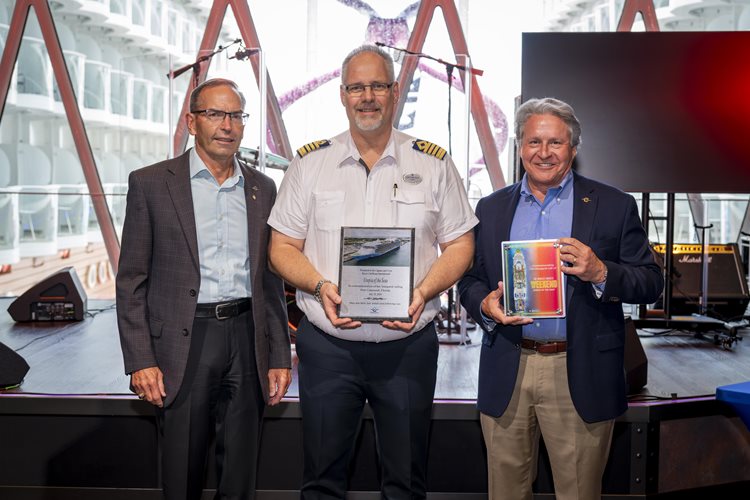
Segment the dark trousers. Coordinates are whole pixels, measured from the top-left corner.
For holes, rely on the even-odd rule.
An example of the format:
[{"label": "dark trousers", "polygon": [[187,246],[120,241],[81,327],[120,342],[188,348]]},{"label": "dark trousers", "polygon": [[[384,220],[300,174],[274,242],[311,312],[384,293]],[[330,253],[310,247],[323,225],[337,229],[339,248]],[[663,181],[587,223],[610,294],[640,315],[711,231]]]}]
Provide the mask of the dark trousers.
[{"label": "dark trousers", "polygon": [[157,412],[161,443],[162,482],[165,499],[171,500],[200,499],[204,484],[210,437],[215,436],[215,458],[217,477],[217,499],[250,499],[254,498],[258,446],[264,402],[256,369],[252,313],[248,312],[222,321],[211,318],[195,318],[193,325],[193,336],[184,380],[177,397],[172,405]]},{"label": "dark trousers", "polygon": [[349,465],[365,402],[369,402],[374,418],[381,477],[382,497],[386,499],[421,499],[426,497],[426,469],[429,431],[436,378],[438,346],[434,325],[430,324],[422,330],[404,339],[378,343],[346,341],[327,335],[303,318],[297,333],[296,348],[299,359],[299,386],[303,429],[304,469],[301,499],[345,499]]}]

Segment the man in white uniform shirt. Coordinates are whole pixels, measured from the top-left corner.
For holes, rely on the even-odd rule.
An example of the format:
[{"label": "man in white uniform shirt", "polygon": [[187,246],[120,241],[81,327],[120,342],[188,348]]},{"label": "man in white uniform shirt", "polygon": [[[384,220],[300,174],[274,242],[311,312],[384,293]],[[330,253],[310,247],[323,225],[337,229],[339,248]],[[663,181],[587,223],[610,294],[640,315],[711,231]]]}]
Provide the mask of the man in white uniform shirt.
[{"label": "man in white uniform shirt", "polygon": [[[375,46],[363,46],[351,52],[343,62],[340,96],[349,120],[349,130],[329,140],[317,141],[299,149],[287,172],[268,222],[272,229],[269,257],[273,268],[297,289],[297,303],[305,314],[297,333],[305,463],[301,498],[346,498],[347,469],[366,400],[373,409],[384,499],[425,498],[428,431],[435,385],[438,345],[433,320],[439,308],[438,294],[453,285],[469,267],[473,250],[473,228],[476,223],[458,172],[444,149],[399,132],[391,126],[399,92],[390,55]],[[411,322],[387,321],[366,324],[336,315],[340,301],[337,285],[341,226],[415,227],[414,289],[408,311]]]}]

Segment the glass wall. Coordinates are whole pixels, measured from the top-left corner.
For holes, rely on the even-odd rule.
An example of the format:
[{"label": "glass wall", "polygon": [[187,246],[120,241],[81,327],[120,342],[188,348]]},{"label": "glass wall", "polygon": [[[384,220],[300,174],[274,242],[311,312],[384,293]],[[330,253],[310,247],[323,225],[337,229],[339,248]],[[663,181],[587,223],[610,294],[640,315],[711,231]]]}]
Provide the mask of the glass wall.
[{"label": "glass wall", "polygon": [[[56,0],[50,4],[73,88],[95,159],[110,215],[118,234],[124,217],[128,174],[134,169],[168,157],[171,134],[180,113],[192,71],[169,83],[168,71],[195,62],[212,2],[208,0]],[[51,64],[38,22],[32,12],[26,27],[0,127],[0,294],[15,295],[62,266],[75,266],[91,297],[113,297],[113,278],[99,228]],[[329,138],[348,127],[339,94],[341,60],[351,49],[364,42],[378,42],[405,49],[416,20],[418,2],[382,0],[354,1],[290,0],[286,2],[248,2],[259,37],[292,152],[307,142]],[[455,0],[457,10],[469,48],[472,66],[483,71],[478,80],[506,183],[512,181],[512,128],[515,100],[520,92],[521,31],[611,31],[617,27],[624,0],[573,2],[566,0],[531,0],[524,2],[475,2]],[[456,71],[449,88],[445,66],[421,57],[406,99],[398,128],[448,149],[452,147],[460,170],[469,172],[470,195],[476,200],[492,191],[473,121],[468,122],[461,116],[466,102]],[[208,76],[226,76],[237,81],[248,98],[250,118],[242,147],[258,149],[260,133],[258,89],[250,62],[237,57],[239,29],[229,8],[217,44],[230,48],[212,58]],[[750,27],[750,3],[725,2],[729,8],[693,9],[685,1],[656,3],[662,30],[743,29]],[[747,202],[747,196],[706,196],[712,242],[735,242]],[[421,53],[449,62],[458,63],[441,9],[436,10]],[[697,241],[685,195],[678,198],[675,241]],[[4,48],[15,0],[0,0],[0,49]],[[653,241],[663,241],[665,229],[655,221],[648,230]],[[653,195],[650,209],[656,215],[664,211],[664,195]],[[284,174],[281,170],[267,171],[279,182]],[[272,140],[267,142],[268,152],[279,153]],[[448,104],[452,105],[450,134],[448,126]],[[644,29],[639,19],[633,29]]]}]

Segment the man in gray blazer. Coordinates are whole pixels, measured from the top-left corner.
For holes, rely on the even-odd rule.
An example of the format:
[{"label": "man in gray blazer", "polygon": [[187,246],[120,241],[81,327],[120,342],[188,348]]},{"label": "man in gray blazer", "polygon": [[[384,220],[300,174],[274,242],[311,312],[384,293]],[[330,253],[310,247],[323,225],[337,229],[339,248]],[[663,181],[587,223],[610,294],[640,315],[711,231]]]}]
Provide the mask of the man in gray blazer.
[{"label": "man in gray blazer", "polygon": [[131,374],[131,388],[139,397],[156,406],[162,450],[162,479],[166,499],[198,499],[202,492],[209,441],[215,435],[218,498],[253,498],[260,426],[264,404],[277,405],[290,384],[291,357],[282,281],[268,270],[267,257],[269,230],[266,222],[277,193],[272,180],[236,160],[247,116],[244,110],[245,100],[234,82],[215,78],[198,86],[191,95],[187,120],[190,133],[195,136],[195,147],[179,157],[140,169],[130,175],[121,251],[116,287],[118,322],[126,373]]}]

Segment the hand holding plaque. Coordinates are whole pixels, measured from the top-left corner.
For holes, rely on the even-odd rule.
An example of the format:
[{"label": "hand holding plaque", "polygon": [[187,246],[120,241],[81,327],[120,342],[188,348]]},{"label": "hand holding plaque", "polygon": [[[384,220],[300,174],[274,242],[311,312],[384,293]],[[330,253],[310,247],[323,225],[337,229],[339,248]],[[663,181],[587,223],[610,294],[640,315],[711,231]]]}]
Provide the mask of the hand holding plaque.
[{"label": "hand holding plaque", "polygon": [[504,284],[503,296],[505,312],[508,316],[521,316],[537,318],[565,318],[565,284],[560,257],[560,248],[555,240],[531,240],[529,241],[506,241],[501,243]]},{"label": "hand holding plaque", "polygon": [[412,297],[414,266],[414,228],[387,228],[342,227],[341,234],[339,278],[339,292],[341,299],[339,306],[339,316],[363,322],[373,322],[392,321],[411,322],[408,310]]}]

